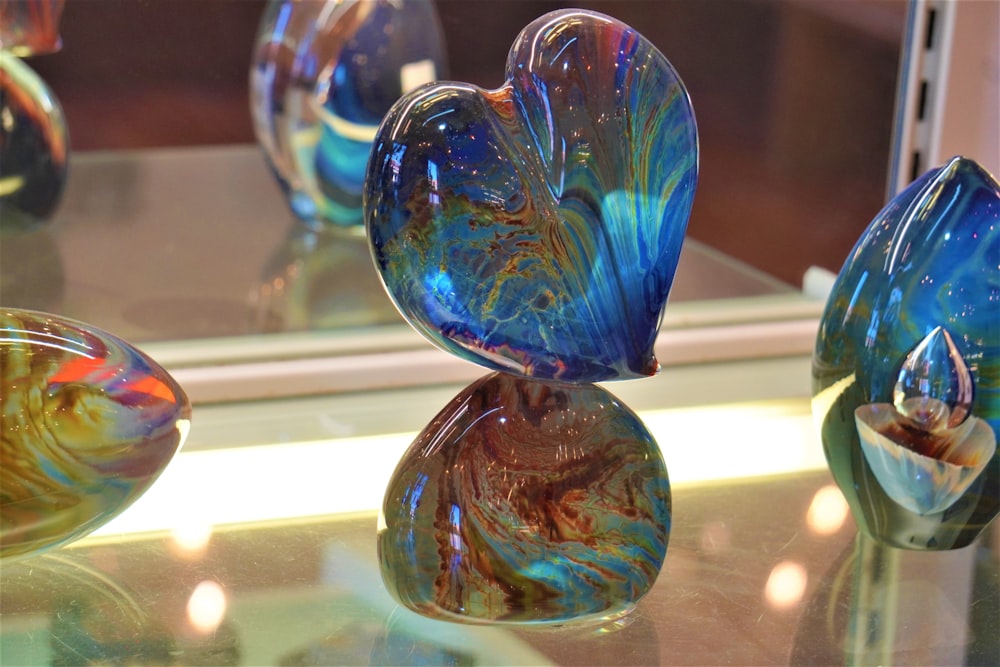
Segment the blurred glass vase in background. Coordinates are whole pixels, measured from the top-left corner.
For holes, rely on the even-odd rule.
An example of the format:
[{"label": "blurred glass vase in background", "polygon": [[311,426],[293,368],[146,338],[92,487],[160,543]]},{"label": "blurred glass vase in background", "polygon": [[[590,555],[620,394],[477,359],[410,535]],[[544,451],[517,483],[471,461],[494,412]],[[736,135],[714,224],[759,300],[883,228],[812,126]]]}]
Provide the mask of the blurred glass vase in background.
[{"label": "blurred glass vase in background", "polygon": [[56,52],[61,46],[57,25],[63,8],[63,0],[0,0],[0,230],[7,232],[31,229],[50,218],[58,203],[66,181],[69,146],[67,129],[61,107],[44,81],[22,61],[21,57]]},{"label": "blurred glass vase in background", "polygon": [[370,148],[383,116],[403,93],[442,76],[445,68],[444,39],[433,3],[420,0],[272,0],[265,11],[256,41],[250,76],[251,103],[256,137],[296,216],[310,225],[361,225],[361,191]]}]

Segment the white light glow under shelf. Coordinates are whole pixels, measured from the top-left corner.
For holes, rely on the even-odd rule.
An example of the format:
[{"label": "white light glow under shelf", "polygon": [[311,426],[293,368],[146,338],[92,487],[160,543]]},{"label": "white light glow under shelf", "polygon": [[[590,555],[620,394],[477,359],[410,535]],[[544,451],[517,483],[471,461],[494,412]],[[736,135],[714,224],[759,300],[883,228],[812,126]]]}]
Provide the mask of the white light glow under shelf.
[{"label": "white light glow under shelf", "polygon": [[[391,474],[416,433],[397,433],[383,435],[179,453],[153,487],[124,513],[97,531],[95,537],[155,531],[189,531],[194,526],[211,526],[377,510]],[[639,413],[661,448],[673,486],[816,469],[826,466],[806,401],[799,403],[747,404],[689,409],[647,411]]]}]

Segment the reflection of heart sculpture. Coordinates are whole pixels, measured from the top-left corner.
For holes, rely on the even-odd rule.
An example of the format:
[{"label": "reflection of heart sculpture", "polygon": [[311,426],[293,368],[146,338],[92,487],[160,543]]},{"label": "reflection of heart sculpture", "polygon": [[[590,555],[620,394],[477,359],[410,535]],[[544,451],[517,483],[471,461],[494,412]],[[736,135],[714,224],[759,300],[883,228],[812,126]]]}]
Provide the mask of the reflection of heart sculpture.
[{"label": "reflection of heart sculpture", "polygon": [[393,107],[380,129],[368,167],[365,211],[375,260],[388,291],[409,322],[442,348],[491,368],[573,383],[647,376],[658,370],[652,348],[676,267],[697,179],[697,139],[693,113],[684,87],[670,64],[646,39],[622,23],[593,12],[566,10],[545,15],[524,29],[509,52],[506,84],[493,92],[460,83],[430,84],[404,97]]},{"label": "reflection of heart sculpture", "polygon": [[557,622],[598,614],[617,615],[631,609],[652,586],[666,554],[671,522],[671,495],[666,467],[657,445],[640,419],[609,392],[595,385],[570,385],[537,381],[494,372],[461,391],[420,434],[400,462],[388,486],[379,529],[379,557],[386,586],[404,605],[437,619]]}]

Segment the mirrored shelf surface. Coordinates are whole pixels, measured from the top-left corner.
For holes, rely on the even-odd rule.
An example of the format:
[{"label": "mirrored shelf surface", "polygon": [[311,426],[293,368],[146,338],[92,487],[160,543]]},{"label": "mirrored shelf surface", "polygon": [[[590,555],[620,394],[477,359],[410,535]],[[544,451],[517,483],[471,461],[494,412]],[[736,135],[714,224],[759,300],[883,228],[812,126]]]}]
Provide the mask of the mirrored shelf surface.
[{"label": "mirrored shelf surface", "polygon": [[377,510],[387,478],[416,431],[459,389],[450,385],[198,407],[189,443],[156,485],[131,508],[92,537],[49,554],[3,563],[0,611],[0,664],[164,664],[317,665],[340,664],[567,665],[996,664],[1000,610],[1000,536],[995,525],[971,548],[937,554],[886,549],[858,536],[845,501],[827,471],[810,412],[807,357],[679,366],[647,381],[609,384],[609,389],[637,411],[657,439],[671,477],[674,510],[665,565],[653,589],[629,615],[615,621],[547,627],[512,625],[471,626],[427,620],[397,606],[380,581],[376,553]]},{"label": "mirrored shelf surface", "polygon": [[[63,201],[52,223],[27,233],[5,235],[0,246],[3,253],[3,305],[57,313],[108,329],[133,342],[174,341],[285,332],[368,328],[402,323],[378,281],[362,231],[311,229],[293,218],[257,147],[247,145],[76,154]],[[794,288],[693,240],[686,245],[671,298],[674,302],[794,293]]]},{"label": "mirrored shelf surface", "polygon": [[136,539],[102,540],[3,567],[2,664],[158,664],[305,665],[360,664],[569,665],[996,664],[998,592],[996,552],[983,543],[961,551],[932,554],[888,551],[857,537],[828,475],[824,471],[675,487],[675,521],[665,566],[652,591],[630,615],[611,623],[542,628],[518,626],[467,626],[427,620],[397,606],[383,588],[376,565],[374,512],[221,527],[208,534],[193,527]]}]

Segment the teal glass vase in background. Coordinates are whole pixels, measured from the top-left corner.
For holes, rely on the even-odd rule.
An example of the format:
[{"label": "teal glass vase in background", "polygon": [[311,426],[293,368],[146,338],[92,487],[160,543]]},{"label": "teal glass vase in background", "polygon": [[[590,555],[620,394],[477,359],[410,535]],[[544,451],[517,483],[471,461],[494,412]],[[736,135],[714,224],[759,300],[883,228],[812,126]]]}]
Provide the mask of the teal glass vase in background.
[{"label": "teal glass vase in background", "polygon": [[445,68],[444,40],[433,3],[422,0],[273,0],[266,8],[256,42],[250,76],[251,104],[256,135],[267,159],[296,216],[310,225],[356,226],[362,223],[361,198],[363,181],[371,145],[383,116],[403,93],[442,76]]},{"label": "teal glass vase in background", "polygon": [[56,52],[61,46],[57,25],[64,5],[62,0],[0,0],[0,230],[7,232],[33,229],[49,219],[58,205],[66,182],[69,148],[68,133],[62,109],[46,83],[20,59],[26,56]]},{"label": "teal glass vase in background", "polygon": [[1000,427],[1000,184],[974,161],[956,157],[941,168],[930,171],[899,194],[879,213],[856,245],[836,280],[820,325],[813,365],[814,411],[821,424],[824,450],[832,473],[850,505],[860,530],[887,546],[919,550],[943,550],[967,546],[986,528],[1000,510],[1000,460],[995,437]]}]

